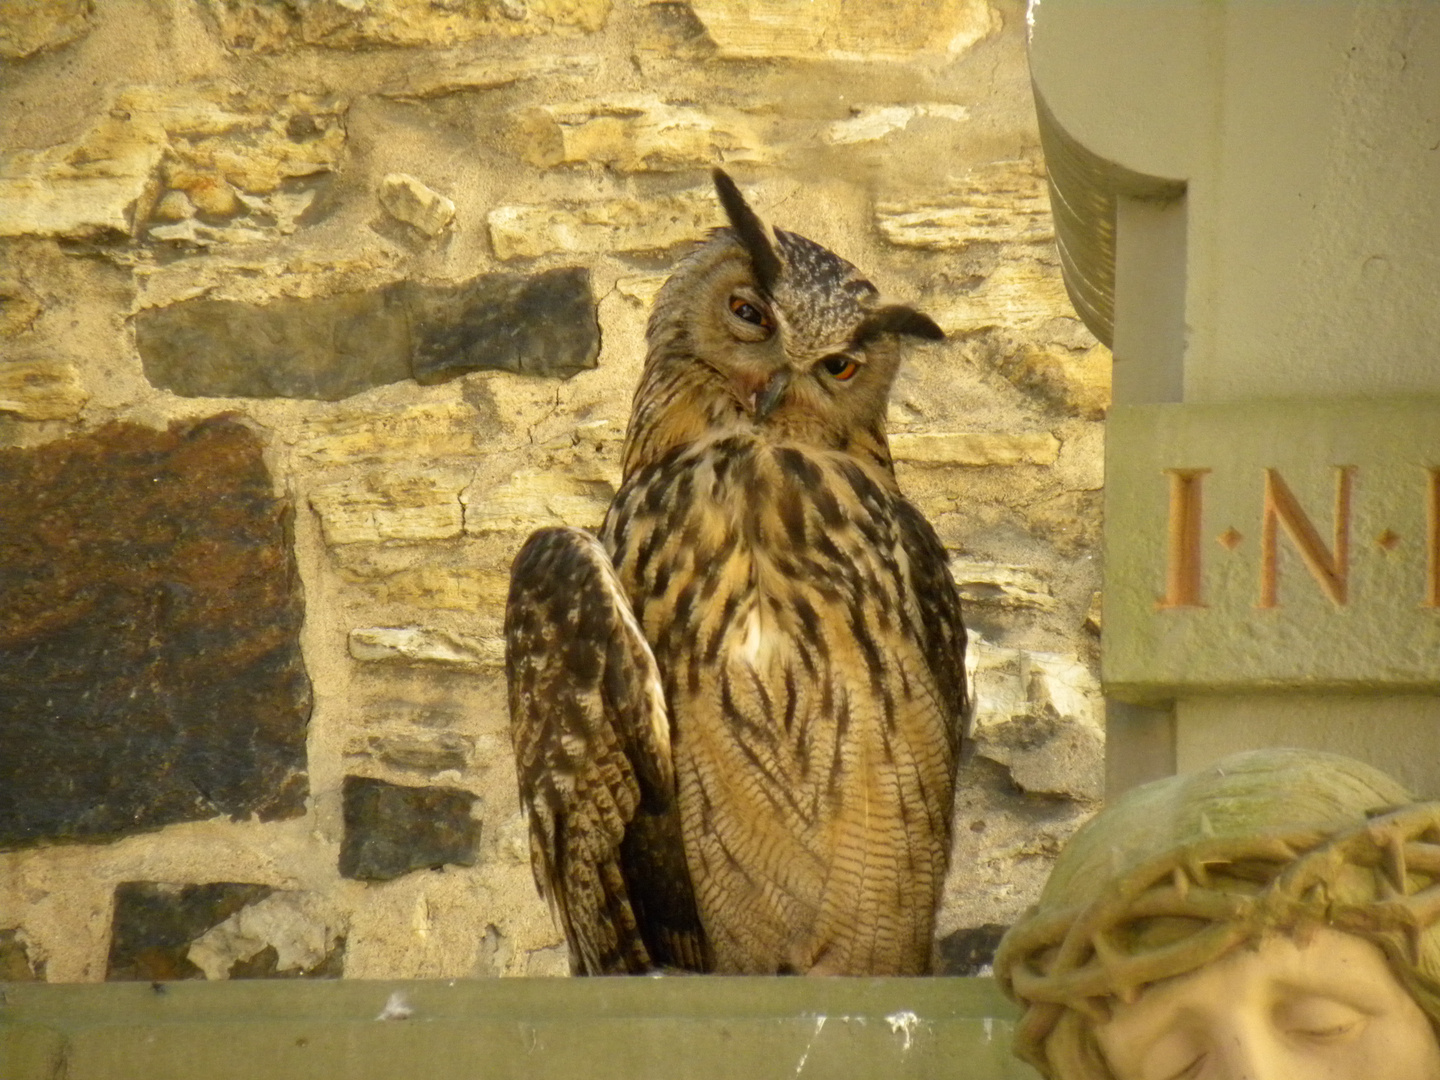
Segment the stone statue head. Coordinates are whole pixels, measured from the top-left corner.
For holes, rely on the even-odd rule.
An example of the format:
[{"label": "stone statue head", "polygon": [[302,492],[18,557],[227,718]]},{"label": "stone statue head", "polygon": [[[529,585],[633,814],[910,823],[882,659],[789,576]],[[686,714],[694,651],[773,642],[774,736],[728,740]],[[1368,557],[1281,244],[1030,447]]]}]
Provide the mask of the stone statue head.
[{"label": "stone statue head", "polygon": [[[1360,1065],[1356,1076],[1440,1079],[1440,803],[1416,803],[1399,784],[1366,764],[1336,755],[1300,750],[1269,750],[1237,755],[1195,774],[1168,778],[1131,791],[1078,832],[1059,858],[1038,903],[1005,936],[995,962],[1001,988],[1024,1007],[1015,1050],[1050,1080],[1184,1080],[1245,1074],[1218,1067],[1219,1051],[1204,1049],[1198,1016],[1216,1004],[1241,1012],[1246,979],[1262,971],[1269,996],[1253,1008],[1327,1062],[1368,1027],[1367,1039],[1350,1048],[1353,1058],[1379,1039],[1384,1052]],[[1316,981],[1345,990],[1286,998],[1275,989]],[[1413,1045],[1414,1067],[1380,1067],[1408,1037]],[[1346,993],[1369,984],[1391,1004],[1350,1003]],[[1394,1032],[1372,1018],[1388,1009],[1396,1014]],[[1352,1076],[1344,1069],[1312,1075]]]}]

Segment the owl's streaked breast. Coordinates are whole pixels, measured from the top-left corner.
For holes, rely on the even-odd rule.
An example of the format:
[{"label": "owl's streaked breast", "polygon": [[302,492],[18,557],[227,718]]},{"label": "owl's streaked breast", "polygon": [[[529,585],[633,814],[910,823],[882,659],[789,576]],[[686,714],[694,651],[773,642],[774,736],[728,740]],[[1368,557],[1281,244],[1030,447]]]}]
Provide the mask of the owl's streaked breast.
[{"label": "owl's streaked breast", "polygon": [[[751,957],[788,957],[797,970],[809,970],[831,937],[863,949],[864,934],[834,929],[837,920],[868,920],[890,937],[875,954],[898,958],[894,971],[922,970],[928,958],[929,893],[943,873],[947,845],[927,841],[947,836],[955,737],[927,661],[896,507],[903,502],[887,473],[842,454],[768,443],[756,434],[733,433],[702,442],[635,473],[615,501],[603,537],[655,655],[670,703],[686,840],[701,909],[723,970],[777,970],[747,966]],[[924,852],[906,850],[917,821],[926,821]],[[886,853],[852,867],[843,852],[870,849]],[[848,956],[836,962],[873,966],[873,960]],[[894,896],[911,891],[917,898],[896,906]],[[903,908],[910,922],[892,926]]]}]

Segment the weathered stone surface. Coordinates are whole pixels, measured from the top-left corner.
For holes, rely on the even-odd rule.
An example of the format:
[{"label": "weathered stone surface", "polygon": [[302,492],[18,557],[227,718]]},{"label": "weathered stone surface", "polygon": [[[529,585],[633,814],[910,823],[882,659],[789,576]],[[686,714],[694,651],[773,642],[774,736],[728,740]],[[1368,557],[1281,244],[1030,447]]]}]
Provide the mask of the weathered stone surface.
[{"label": "weathered stone surface", "polygon": [[164,128],[151,116],[126,115],[118,105],[116,111],[100,119],[93,128],[78,140],[41,150],[17,150],[0,156],[0,236],[38,235],[82,238],[132,235],[155,195],[155,174],[166,147]]},{"label": "weathered stone surface", "polygon": [[417,565],[410,568],[365,579],[372,586],[375,599],[382,603],[402,603],[428,609],[461,611],[498,610],[503,608],[508,589],[508,573],[457,568]]},{"label": "weathered stone surface", "polygon": [[976,702],[972,733],[977,753],[1006,767],[1015,783],[1026,792],[1094,801],[1102,796],[1104,768],[1103,706],[1098,681],[1085,665],[1077,659],[1056,654],[996,647],[975,636],[966,649]]},{"label": "weathered stone surface", "polygon": [[475,865],[482,823],[471,814],[477,800],[472,793],[454,788],[401,786],[366,777],[346,776],[342,791],[345,830],[338,861],[341,876],[364,880],[390,880],[410,872],[450,864],[468,866]]},{"label": "weathered stone surface", "polygon": [[1105,430],[1102,424],[1080,426],[1068,432],[1062,444],[1055,466],[1055,476],[1068,492],[1100,492],[1104,485],[1104,440]]},{"label": "weathered stone surface", "polygon": [[57,360],[25,360],[0,358],[0,413],[10,413],[27,420],[72,420],[77,419],[88,398],[75,365]]},{"label": "weathered stone surface", "polygon": [[432,773],[448,770],[463,770],[469,766],[475,754],[476,743],[473,737],[458,732],[441,730],[437,731],[405,731],[366,736],[363,741],[347,750],[349,755],[372,757],[390,766]]},{"label": "weathered stone surface", "polygon": [[424,63],[387,83],[381,92],[384,96],[403,101],[418,102],[459,93],[491,90],[541,78],[549,80],[569,79],[579,84],[592,79],[599,73],[599,57],[564,55],[533,55],[514,57],[494,57],[481,59]]},{"label": "weathered stone surface", "polygon": [[383,208],[396,219],[414,227],[426,236],[433,238],[439,236],[454,219],[456,206],[452,200],[435,191],[413,176],[403,173],[391,173],[382,179],[377,196]]},{"label": "weathered stone surface", "polygon": [[205,973],[187,957],[192,943],[248,905],[264,899],[274,891],[268,885],[227,883],[188,885],[147,882],[124,882],[116,887],[107,975],[107,981],[156,980],[201,978]]},{"label": "weathered stone surface", "polygon": [[467,489],[462,497],[465,507],[465,530],[471,535],[508,531],[527,532],[550,525],[571,525],[596,529],[602,521],[615,492],[615,485],[603,480],[585,480],[566,472],[526,469],[517,471],[504,485],[484,490]]},{"label": "weathered stone surface", "polygon": [[42,310],[42,304],[37,294],[21,280],[7,276],[0,276],[0,337],[16,336],[30,329]]},{"label": "weathered stone surface", "polygon": [[1057,406],[1069,414],[1089,419],[1102,419],[1108,410],[1111,398],[1112,355],[1105,346],[1096,343],[1085,349],[1074,349],[1055,344],[1040,345],[1028,343],[1016,348],[1000,348],[998,369],[1015,385]]},{"label": "weathered stone surface", "polygon": [[[171,146],[163,174],[170,188],[187,191],[203,210],[212,190],[222,182],[241,194],[269,195],[288,181],[306,179],[335,170],[345,145],[345,101],[298,92],[279,96],[220,85],[172,90],[138,88],[125,94],[121,103],[128,111],[153,115],[164,128]],[[228,195],[214,206],[217,213],[230,206]]]},{"label": "weathered stone surface", "polygon": [[1001,18],[986,0],[947,0],[918,6],[899,0],[878,0],[860,6],[840,0],[814,0],[801,4],[775,0],[692,0],[689,4],[723,57],[760,58],[900,60],[922,53],[957,55],[1001,28]]},{"label": "weathered stone surface", "polygon": [[1009,924],[1018,919],[1037,897],[1056,855],[1072,835],[1098,808],[1094,802],[1028,794],[1018,788],[1006,767],[977,754],[961,765],[957,785],[951,865],[957,869],[947,877],[937,924],[937,935],[941,940],[954,930],[980,926],[986,923]]},{"label": "weathered stone surface", "polygon": [[709,189],[689,191],[652,198],[605,199],[581,203],[509,205],[494,208],[487,217],[492,248],[499,259],[530,258],[556,253],[587,254],[614,252],[657,252],[700,238],[711,228],[723,225],[722,213]]},{"label": "weathered stone surface", "polygon": [[57,48],[80,38],[89,32],[93,0],[0,0],[0,58],[12,60],[27,57],[43,50]]},{"label": "weathered stone surface", "polygon": [[483,367],[561,378],[595,365],[599,350],[599,332],[587,269],[561,268],[528,277],[510,274],[482,275],[454,286],[399,282],[373,290],[307,298],[284,297],[263,303],[198,298],[141,310],[135,315],[136,345],[151,384],[185,396],[280,397],[338,400],[377,386],[413,377],[423,383],[440,382]]},{"label": "weathered stone surface", "polygon": [[749,119],[737,110],[670,104],[653,95],[624,95],[593,101],[540,105],[526,112],[519,126],[521,155],[530,163],[544,167],[570,164],[603,165],[623,172],[672,171],[740,161],[753,162],[765,159],[762,142]]},{"label": "weathered stone surface", "polygon": [[32,955],[28,937],[21,928],[0,930],[0,982],[45,981],[45,962]]},{"label": "weathered stone surface", "polygon": [[496,369],[540,376],[566,377],[597,365],[601,336],[587,268],[563,267],[528,276],[508,274],[481,275],[457,286],[411,285],[406,295],[413,337],[412,371],[421,384],[439,383],[477,369]]},{"label": "weathered stone surface", "polygon": [[174,822],[225,815],[279,818],[302,813],[306,791],[305,742],[311,692],[298,645],[304,605],[291,547],[292,504],[274,496],[258,439],[235,419],[216,417],[160,431],[117,422],[80,437],[28,449],[0,449],[0,842],[0,846],[27,846],[49,839],[109,837]]},{"label": "weathered stone surface", "polygon": [[246,905],[193,939],[186,952],[186,959],[203,973],[205,979],[256,978],[341,977],[346,943],[344,922],[332,904],[316,893],[296,891],[274,891]]},{"label": "weathered stone surface", "polygon": [[[260,240],[291,232],[313,198],[313,190],[281,191],[281,185],[332,171],[345,142],[342,104],[301,94],[276,97],[212,87],[173,90],[137,86],[120,94],[107,114],[76,141],[41,150],[18,150],[0,161],[0,235],[35,235],[83,238],[136,234],[159,199],[178,191],[208,222],[185,220],[152,228],[148,235],[160,240],[183,240],[202,245]],[[173,215],[179,202],[170,200],[165,213]]]},{"label": "weathered stone surface", "polygon": [[276,53],[302,44],[344,49],[391,46],[447,46],[484,37],[510,37],[560,31],[593,31],[602,27],[611,5],[610,0],[504,0],[480,5],[437,3],[432,0],[317,0],[301,4],[277,4],[270,0],[206,0],[205,4],[227,48]]},{"label": "weathered stone surface", "polygon": [[1004,262],[973,290],[956,294],[939,294],[926,299],[924,309],[948,334],[965,335],[994,328],[1023,333],[1033,333],[1055,319],[1077,321],[1056,264],[1047,260],[1016,258]]},{"label": "weathered stone surface", "polygon": [[976,976],[988,974],[1000,941],[1008,927],[1001,924],[987,923],[976,927],[963,928],[946,935],[937,942],[936,952],[937,956],[935,974],[946,976]]},{"label": "weathered stone surface", "polygon": [[315,488],[309,495],[310,504],[319,516],[326,541],[333,545],[390,540],[432,540],[458,537],[465,529],[460,493],[470,479],[470,472],[462,468],[419,468],[410,466],[383,470]]},{"label": "weathered stone surface", "polygon": [[920,433],[896,433],[888,436],[894,460],[920,464],[964,466],[1051,465],[1057,460],[1061,442],[1048,432],[1026,433],[965,433],[924,432]]},{"label": "weathered stone surface", "polygon": [[385,661],[409,663],[429,663],[466,668],[478,667],[494,659],[476,639],[442,630],[414,626],[404,627],[372,627],[351,629],[348,640],[350,655],[360,661]]},{"label": "weathered stone surface", "polygon": [[299,427],[295,456],[306,466],[324,467],[349,464],[431,461],[449,457],[465,457],[473,454],[479,418],[475,409],[464,401],[425,402],[399,407],[347,403],[333,414],[306,419]]},{"label": "weathered stone surface", "polygon": [[952,557],[949,566],[962,600],[967,604],[980,604],[1008,609],[1055,610],[1057,603],[1048,586],[1039,575],[1023,568]]},{"label": "weathered stone surface", "polygon": [[921,117],[932,117],[956,122],[968,119],[969,111],[964,106],[938,103],[920,103],[911,105],[866,106],[852,108],[852,117],[829,124],[823,134],[824,140],[832,145],[849,145],[880,140],[888,135],[905,129],[912,120]]},{"label": "weathered stone surface", "polygon": [[895,245],[941,250],[962,250],[976,243],[1017,244],[1051,242],[1054,236],[1043,166],[1030,160],[997,161],[975,169],[963,178],[958,189],[940,199],[922,202],[881,202],[876,205],[876,221],[883,236]]}]

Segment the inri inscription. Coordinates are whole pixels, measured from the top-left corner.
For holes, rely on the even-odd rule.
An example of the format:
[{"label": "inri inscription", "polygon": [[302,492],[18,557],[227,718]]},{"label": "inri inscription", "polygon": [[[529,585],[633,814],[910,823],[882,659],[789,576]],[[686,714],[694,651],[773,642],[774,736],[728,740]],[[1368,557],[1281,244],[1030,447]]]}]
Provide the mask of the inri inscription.
[{"label": "inri inscription", "polygon": [[1107,530],[1104,673],[1111,692],[1133,700],[1161,699],[1182,692],[1268,687],[1429,689],[1440,681],[1440,401],[1411,399],[1400,401],[1262,403],[1233,406],[1167,405],[1116,407],[1107,432]]}]

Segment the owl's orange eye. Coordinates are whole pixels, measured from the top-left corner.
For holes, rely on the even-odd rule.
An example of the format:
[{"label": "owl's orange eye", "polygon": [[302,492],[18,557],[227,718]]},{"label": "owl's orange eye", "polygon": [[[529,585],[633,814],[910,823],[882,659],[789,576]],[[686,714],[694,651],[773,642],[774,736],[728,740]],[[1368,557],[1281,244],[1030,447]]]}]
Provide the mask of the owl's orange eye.
[{"label": "owl's orange eye", "polygon": [[742,320],[767,330],[772,328],[772,323],[768,313],[758,306],[739,296],[731,296],[729,303],[730,311]]},{"label": "owl's orange eye", "polygon": [[822,360],[820,364],[826,372],[838,381],[848,381],[859,371],[859,364],[844,355],[833,355]]}]

